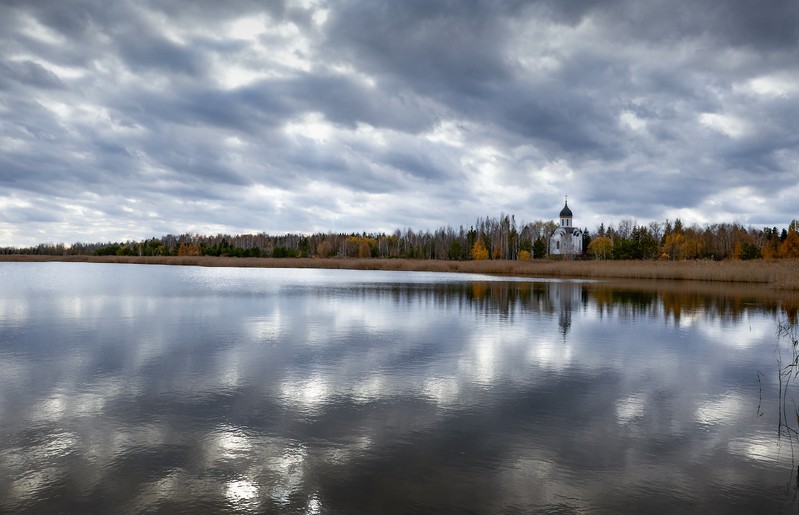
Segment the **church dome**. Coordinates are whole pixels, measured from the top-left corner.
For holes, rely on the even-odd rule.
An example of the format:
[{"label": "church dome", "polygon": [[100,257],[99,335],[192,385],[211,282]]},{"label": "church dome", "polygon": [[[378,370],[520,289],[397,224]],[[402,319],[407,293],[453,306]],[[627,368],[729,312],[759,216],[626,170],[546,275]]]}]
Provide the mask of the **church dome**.
[{"label": "church dome", "polygon": [[567,202],[566,202],[563,209],[561,210],[560,214],[560,218],[569,218],[573,217],[573,213],[572,212],[569,208]]}]

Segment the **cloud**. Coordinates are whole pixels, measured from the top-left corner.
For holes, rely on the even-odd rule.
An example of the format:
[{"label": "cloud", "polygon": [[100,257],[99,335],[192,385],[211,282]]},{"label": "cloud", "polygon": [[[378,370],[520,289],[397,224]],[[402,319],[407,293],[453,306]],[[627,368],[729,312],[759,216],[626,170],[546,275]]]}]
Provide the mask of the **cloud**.
[{"label": "cloud", "polygon": [[[181,232],[191,227],[218,227],[227,231],[355,231],[470,224],[479,216],[509,211],[526,220],[556,218],[563,195],[569,194],[578,224],[590,227],[632,216],[642,222],[701,212],[695,223],[736,221],[783,226],[796,216],[787,199],[799,180],[796,130],[798,66],[795,61],[797,8],[794,2],[773,1],[767,7],[740,2],[513,2],[434,2],[284,1],[263,6],[241,2],[201,2],[188,5],[141,2],[8,2],[0,6],[0,199],[48,199],[49,205],[82,204],[87,220],[65,212],[59,225],[17,216],[4,227],[2,245],[36,244],[41,230],[57,241],[94,240],[87,227],[111,238],[156,236],[166,227]],[[127,218],[112,205],[87,205],[92,196],[130,199],[153,206],[162,223],[143,218],[132,232]],[[750,206],[726,202],[724,211],[706,210],[719,198],[733,198],[743,187],[755,199],[775,199]],[[220,216],[224,203],[240,207],[236,216]]]},{"label": "cloud", "polygon": [[[617,512],[629,505],[629,491],[644,491],[658,503],[686,490],[701,502],[729,476],[736,488],[761,492],[791,476],[777,439],[763,437],[778,407],[767,401],[779,395],[776,374],[764,374],[761,393],[756,368],[774,363],[773,299],[741,304],[737,298],[691,293],[692,302],[674,304],[672,296],[642,289],[622,295],[600,284],[551,282],[533,285],[455,275],[440,285],[440,276],[417,276],[412,285],[402,273],[371,281],[366,271],[347,276],[294,271],[149,267],[143,274],[121,273],[112,265],[92,271],[93,282],[79,272],[64,274],[62,268],[40,268],[36,280],[8,269],[1,278],[17,287],[0,291],[0,305],[9,351],[0,364],[0,413],[5,433],[0,458],[10,478],[1,501],[8,510],[60,490],[77,463],[90,484],[113,484],[116,477],[128,477],[129,491],[146,492],[155,481],[177,476],[181,486],[160,491],[161,502],[189,502],[187,484],[212,501],[223,495],[218,485],[233,483],[234,497],[246,497],[256,490],[301,501],[318,491],[331,511],[346,511],[350,497],[331,494],[349,486],[362,493],[376,461],[387,465],[381,480],[404,503],[410,485],[415,500],[441,506],[441,485],[452,479],[452,464],[472,465],[454,483],[470,489],[472,479],[497,486],[478,490],[477,501],[535,508],[546,499],[567,497]],[[173,461],[137,476],[143,454]],[[163,449],[178,438],[189,451],[164,456]],[[407,471],[425,467],[422,491]],[[88,498],[82,490],[75,490],[75,503]],[[753,469],[752,459],[769,461]],[[711,467],[728,475],[706,474]]]},{"label": "cloud", "polygon": [[22,61],[11,61],[4,63],[0,63],[0,72],[2,72],[3,82],[8,82],[13,81],[24,85],[48,89],[58,89],[64,86],[56,74],[36,62],[24,60]]}]

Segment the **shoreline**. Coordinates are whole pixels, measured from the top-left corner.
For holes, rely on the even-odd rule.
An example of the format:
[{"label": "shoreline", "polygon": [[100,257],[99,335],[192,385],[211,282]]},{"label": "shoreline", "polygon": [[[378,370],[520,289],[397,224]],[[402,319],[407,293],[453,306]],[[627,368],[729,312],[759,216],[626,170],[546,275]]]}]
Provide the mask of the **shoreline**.
[{"label": "shoreline", "polygon": [[517,261],[502,260],[464,261],[358,258],[242,258],[203,256],[95,256],[82,255],[50,256],[13,254],[0,256],[0,262],[65,262],[116,263],[185,266],[260,268],[299,268],[442,272],[483,274],[501,276],[540,278],[708,282],[731,283],[766,286],[776,290],[799,290],[799,259],[732,261],[554,261],[547,260]]}]

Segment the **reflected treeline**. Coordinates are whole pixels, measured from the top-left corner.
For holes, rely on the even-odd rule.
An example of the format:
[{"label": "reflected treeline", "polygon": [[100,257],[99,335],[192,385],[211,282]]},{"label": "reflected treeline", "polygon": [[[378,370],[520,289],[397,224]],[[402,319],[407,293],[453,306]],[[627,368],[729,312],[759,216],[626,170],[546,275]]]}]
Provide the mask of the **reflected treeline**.
[{"label": "reflected treeline", "polygon": [[[494,280],[480,276],[403,276],[367,273],[155,267],[128,267],[123,275],[106,265],[75,265],[68,281],[45,273],[47,266],[27,267],[1,278],[0,375],[0,513],[100,512],[112,505],[120,512],[211,513],[500,513],[575,512],[640,513],[674,511],[782,513],[797,507],[776,488],[795,465],[773,430],[772,408],[780,385],[754,373],[774,367],[771,313],[794,304],[792,298],[740,288],[702,289],[693,285]],[[675,320],[695,313],[743,319],[740,323],[696,324],[694,332],[664,321],[667,313]]]},{"label": "reflected treeline", "polygon": [[389,301],[399,305],[414,304],[433,310],[475,311],[487,315],[498,315],[504,318],[511,319],[521,312],[552,314],[563,310],[564,305],[570,308],[574,303],[574,295],[578,300],[582,294],[580,284],[573,283],[518,282],[496,281],[478,281],[426,284],[415,283],[383,284],[357,284],[342,288],[319,288],[314,292],[319,295],[338,299],[342,294],[368,297],[375,301]]},{"label": "reflected treeline", "polygon": [[496,315],[511,320],[520,313],[559,314],[563,330],[569,330],[571,313],[577,310],[593,309],[599,317],[614,316],[630,319],[661,316],[674,322],[700,315],[711,321],[717,318],[738,321],[746,314],[754,313],[785,317],[794,324],[799,316],[799,292],[777,292],[748,285],[688,284],[676,282],[640,283],[581,282],[476,281],[438,284],[365,284],[333,289],[320,289],[317,293],[321,295],[336,296],[342,293],[359,294],[379,299],[390,299],[396,303],[420,303],[428,309],[453,310],[474,310],[485,315]]},{"label": "reflected treeline", "polygon": [[662,315],[668,320],[678,322],[684,318],[692,318],[700,314],[709,321],[718,318],[738,321],[746,314],[758,313],[775,316],[782,313],[795,320],[799,306],[799,297],[793,293],[780,294],[775,292],[743,285],[734,286],[675,283],[660,283],[656,286],[651,284],[645,285],[633,283],[623,286],[600,283],[586,285],[588,296],[593,302],[600,313],[623,313],[632,317]]}]

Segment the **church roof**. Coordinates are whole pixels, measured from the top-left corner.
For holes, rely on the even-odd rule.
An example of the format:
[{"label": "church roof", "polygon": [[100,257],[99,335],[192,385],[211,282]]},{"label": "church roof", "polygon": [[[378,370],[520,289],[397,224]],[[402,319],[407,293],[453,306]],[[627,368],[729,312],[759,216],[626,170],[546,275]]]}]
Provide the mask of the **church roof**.
[{"label": "church roof", "polygon": [[561,210],[560,214],[560,218],[569,218],[573,217],[573,212],[569,209],[567,201],[566,202],[563,209]]},{"label": "church roof", "polygon": [[570,234],[574,236],[582,236],[582,230],[576,227],[565,227],[561,226],[554,230],[552,235],[555,236],[556,234],[565,235]]}]

